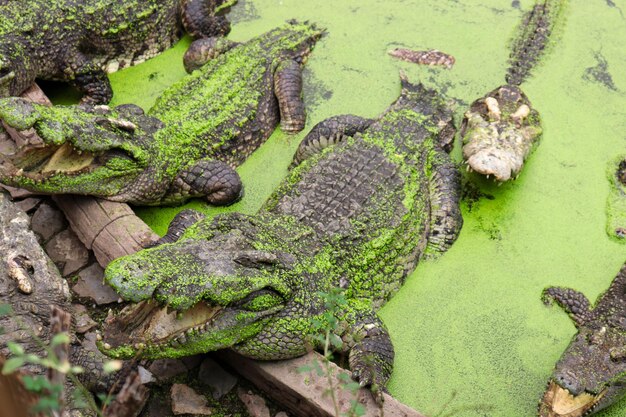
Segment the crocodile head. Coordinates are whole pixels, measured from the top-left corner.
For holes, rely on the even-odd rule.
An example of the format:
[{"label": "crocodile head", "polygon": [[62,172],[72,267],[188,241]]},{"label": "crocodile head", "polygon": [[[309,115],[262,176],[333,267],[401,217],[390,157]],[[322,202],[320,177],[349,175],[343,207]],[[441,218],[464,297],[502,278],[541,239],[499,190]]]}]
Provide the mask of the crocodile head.
[{"label": "crocodile head", "polygon": [[493,176],[494,180],[503,182],[518,176],[528,155],[542,132],[539,115],[523,92],[518,87],[511,85],[506,85],[498,88],[472,103],[463,120],[461,128],[461,136],[463,140],[463,156],[469,170],[475,171],[488,177]]},{"label": "crocodile head", "polygon": [[268,56],[279,56],[293,59],[299,62],[303,62],[307,58],[316,42],[320,39],[325,30],[318,28],[315,24],[308,22],[299,22],[295,20],[290,20],[286,25],[276,28],[257,38],[259,45],[263,50],[268,51]]},{"label": "crocodile head", "polygon": [[592,327],[582,327],[558,362],[539,406],[539,417],[580,417],[587,416],[615,402],[626,393],[626,330],[611,326],[596,326]]},{"label": "crocodile head", "polygon": [[287,282],[292,261],[290,256],[280,252],[255,249],[238,229],[210,238],[189,238],[188,232],[176,243],[166,244],[115,260],[106,268],[105,279],[123,298],[132,302],[117,315],[108,318],[104,324],[100,348],[107,356],[122,358],[137,356],[148,358],[180,357],[229,347],[253,338],[276,315],[284,309],[291,296],[291,289]]},{"label": "crocodile head", "polygon": [[6,131],[0,142],[0,182],[36,192],[88,194],[101,197],[123,194],[130,184],[136,183],[149,164],[151,156],[149,147],[151,135],[161,126],[161,122],[151,117],[145,116],[140,108],[130,105],[120,106],[114,109],[103,106],[59,106],[49,107],[36,104],[20,98],[0,98],[0,118]]},{"label": "crocodile head", "polygon": [[539,417],[581,417],[590,415],[614,403],[626,394],[626,313],[626,301],[624,297],[626,290],[626,263],[609,288],[601,297],[594,308],[590,308],[590,303],[584,295],[570,289],[549,288],[544,292],[555,296],[556,300],[569,312],[578,328],[578,333],[572,340],[570,344],[557,363],[539,405]]}]

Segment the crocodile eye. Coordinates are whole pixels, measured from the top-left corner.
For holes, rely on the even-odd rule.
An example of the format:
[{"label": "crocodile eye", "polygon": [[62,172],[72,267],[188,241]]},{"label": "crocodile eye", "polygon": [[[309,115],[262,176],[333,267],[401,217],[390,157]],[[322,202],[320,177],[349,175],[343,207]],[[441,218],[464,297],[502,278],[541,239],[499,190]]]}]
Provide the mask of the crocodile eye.
[{"label": "crocodile eye", "polygon": [[269,289],[263,289],[252,294],[244,299],[240,307],[246,310],[256,312],[264,311],[280,305],[284,302],[282,297],[274,291]]}]

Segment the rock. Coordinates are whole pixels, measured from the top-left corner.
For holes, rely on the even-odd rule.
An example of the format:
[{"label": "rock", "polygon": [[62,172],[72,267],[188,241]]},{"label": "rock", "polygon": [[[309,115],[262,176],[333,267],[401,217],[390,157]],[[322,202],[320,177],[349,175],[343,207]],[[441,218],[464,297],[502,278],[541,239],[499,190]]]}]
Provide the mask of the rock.
[{"label": "rock", "polygon": [[138,366],[138,373],[142,384],[146,384],[157,381],[156,380],[156,379],[152,373],[142,366]]},{"label": "rock", "polygon": [[88,264],[89,252],[76,236],[69,228],[55,235],[44,247],[49,256],[62,271],[63,276],[68,276],[82,268]]},{"label": "rock", "polygon": [[72,316],[75,322],[75,329],[76,333],[81,334],[85,333],[95,327],[98,324],[93,320],[92,320],[87,311],[86,307],[80,304],[72,304],[71,308],[72,312]]},{"label": "rock", "polygon": [[156,395],[152,394],[150,398],[147,406],[145,410],[142,414],[143,417],[171,417],[172,414],[171,409],[170,399],[168,396],[160,395]]},{"label": "rock", "polygon": [[195,354],[197,355],[188,356],[180,358],[180,359],[184,364],[187,368],[188,370],[192,370],[194,368],[198,367],[206,356],[206,354]]},{"label": "rock", "polygon": [[281,411],[277,413],[276,414],[274,417],[289,417],[289,416],[286,412],[282,411]]},{"label": "rock", "polygon": [[270,412],[268,408],[265,403],[264,399],[259,396],[252,393],[241,388],[238,388],[238,396],[240,400],[244,403],[248,412],[251,417],[270,417]]},{"label": "rock", "polygon": [[67,226],[65,218],[61,211],[47,203],[42,203],[32,216],[31,225],[32,230],[41,237],[43,242],[46,242],[56,234],[64,230]]},{"label": "rock", "polygon": [[96,263],[94,263],[81,271],[78,275],[78,282],[71,288],[81,297],[89,298],[94,301],[98,305],[106,304],[118,301],[120,297],[111,287],[103,283],[103,269]]},{"label": "rock", "polygon": [[159,359],[152,362],[148,369],[156,377],[159,382],[165,382],[176,376],[189,371],[182,361],[178,359]]},{"label": "rock", "polygon": [[30,212],[34,209],[42,202],[42,198],[33,197],[29,197],[31,198],[26,198],[22,200],[15,202],[15,205],[25,212],[28,213]]},{"label": "rock", "polygon": [[198,380],[209,387],[211,388],[213,399],[219,399],[230,391],[237,384],[237,378],[225,370],[212,359],[207,357],[201,364],[198,376]]},{"label": "rock", "polygon": [[6,185],[0,184],[0,187],[9,192],[12,198],[15,199],[27,198],[28,197],[35,196],[38,194],[19,188],[11,187]]},{"label": "rock", "polygon": [[188,414],[203,415],[212,415],[212,410],[207,406],[207,402],[205,397],[196,393],[193,389],[183,384],[173,384],[171,388],[171,393],[172,411],[174,415]]}]

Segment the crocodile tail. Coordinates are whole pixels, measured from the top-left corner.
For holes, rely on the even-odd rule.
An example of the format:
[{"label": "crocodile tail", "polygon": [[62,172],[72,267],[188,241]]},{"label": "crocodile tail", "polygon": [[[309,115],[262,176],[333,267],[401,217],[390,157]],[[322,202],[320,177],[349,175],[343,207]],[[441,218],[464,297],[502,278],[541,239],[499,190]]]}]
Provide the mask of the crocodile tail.
[{"label": "crocodile tail", "polygon": [[505,78],[507,83],[514,85],[519,85],[529,76],[530,72],[545,52],[550,43],[550,38],[557,27],[562,25],[563,17],[568,0],[538,0],[533,8],[525,14],[521,24],[518,29],[517,36],[513,38],[509,60],[510,65]]}]

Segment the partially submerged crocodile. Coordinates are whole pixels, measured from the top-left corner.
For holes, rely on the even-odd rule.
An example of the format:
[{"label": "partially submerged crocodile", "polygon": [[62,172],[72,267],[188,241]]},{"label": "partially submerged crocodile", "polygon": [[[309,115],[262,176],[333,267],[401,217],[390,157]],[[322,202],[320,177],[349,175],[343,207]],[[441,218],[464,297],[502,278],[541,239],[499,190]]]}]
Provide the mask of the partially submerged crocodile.
[{"label": "partially submerged crocodile", "polygon": [[333,116],[314,127],[301,144],[296,160],[301,161],[255,216],[229,212],[194,224],[180,236],[186,219],[177,217],[171,227],[176,241],[115,260],[106,268],[105,279],[131,304],[104,324],[101,347],[110,357],[177,357],[229,347],[242,354],[257,359],[284,359],[304,354],[314,341],[315,322],[322,319],[326,307],[323,294],[340,287],[348,302],[338,314],[339,327],[335,330],[342,343],[335,348],[348,353],[352,374],[363,386],[384,387],[391,372],[394,352],[387,330],[375,313],[398,289],[423,256],[443,253],[455,240],[463,223],[459,209],[460,175],[444,149],[450,146],[455,131],[447,105],[439,94],[403,79],[401,95],[379,118],[372,120],[354,116]]},{"label": "partially submerged crocodile", "polygon": [[557,363],[539,406],[539,417],[581,417],[590,415],[616,402],[626,394],[626,265],[625,263],[609,288],[598,300],[593,308],[587,298],[581,293],[571,289],[554,287],[544,289],[544,300],[547,304],[553,299],[569,314],[579,331]]},{"label": "partially submerged crocodile", "polygon": [[484,96],[474,101],[465,115],[461,128],[461,135],[463,139],[463,156],[467,164],[467,169],[475,171],[488,177],[493,176],[495,181],[503,182],[517,177],[522,169],[524,162],[539,139],[542,129],[539,115],[519,87],[530,74],[531,69],[537,64],[549,43],[550,35],[560,23],[567,0],[538,0],[533,8],[525,15],[517,36],[513,41],[509,67],[505,79],[507,84],[497,88]]},{"label": "partially submerged crocodile", "polygon": [[140,62],[155,55],[171,46],[180,36],[182,26],[194,37],[208,37],[226,34],[230,29],[225,17],[214,14],[221,8],[233,4],[232,0],[34,0],[0,1],[0,96],[17,96],[32,84],[35,78],[68,81],[77,87],[85,95],[81,101],[89,103],[106,103],[112,98],[112,92],[106,73]]},{"label": "partially submerged crocodile", "polygon": [[111,200],[148,205],[181,203],[191,197],[205,196],[212,204],[228,204],[236,200],[242,192],[241,182],[233,167],[238,165],[269,137],[279,121],[284,132],[297,132],[303,128],[306,117],[301,95],[302,83],[301,63],[322,33],[314,24],[292,22],[238,45],[225,39],[216,43],[215,58],[165,91],[146,115],[138,106],[124,105],[111,109],[101,106],[67,106],[45,107],[17,98],[0,99],[0,119],[9,130],[25,131],[33,128],[42,141],[35,143],[15,141],[0,143],[0,183],[43,193],[67,193],[97,196]]},{"label": "partially submerged crocodile", "polygon": [[611,237],[615,237],[621,241],[626,243],[626,157],[622,156],[610,164],[609,171],[609,177],[611,184],[611,190],[608,198],[607,207],[607,232]]}]

